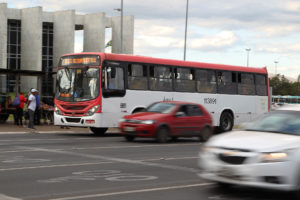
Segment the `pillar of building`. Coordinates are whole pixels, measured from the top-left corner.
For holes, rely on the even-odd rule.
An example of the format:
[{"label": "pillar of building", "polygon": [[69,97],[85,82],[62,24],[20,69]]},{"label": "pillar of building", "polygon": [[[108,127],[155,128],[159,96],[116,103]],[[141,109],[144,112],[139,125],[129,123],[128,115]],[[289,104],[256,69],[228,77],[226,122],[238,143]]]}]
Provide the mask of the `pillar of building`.
[{"label": "pillar of building", "polygon": [[6,69],[7,67],[7,13],[6,15],[7,8],[7,4],[5,3],[0,3],[0,68],[2,68]]},{"label": "pillar of building", "polygon": [[[59,59],[63,54],[72,53],[74,52],[74,48],[75,28],[75,10],[69,10],[67,11],[59,11],[54,13],[54,20],[53,18],[54,25],[54,29],[53,50],[53,66],[57,66]],[[53,70],[56,71],[56,67],[54,67]]]},{"label": "pillar of building", "polygon": [[105,48],[105,30],[106,20],[105,13],[97,13],[93,14],[86,14],[84,17],[84,23],[83,28],[84,26],[84,42],[83,51],[86,52],[104,52]]},{"label": "pillar of building", "polygon": [[[31,8],[26,8],[21,10],[21,69],[26,70],[30,70],[41,71],[42,55],[42,7],[33,7]],[[28,92],[32,88],[38,88],[38,77],[34,76],[21,76],[21,88],[20,86],[21,91]]]},{"label": "pillar of building", "polygon": [[28,8],[22,9],[21,16],[21,69],[41,71],[42,55],[42,7],[34,7],[32,8]]},{"label": "pillar of building", "polygon": [[[122,53],[125,54],[133,54],[134,40],[134,17],[132,16],[124,16],[123,19],[123,32]],[[121,21],[121,17],[113,17],[112,20],[112,53],[120,53],[121,47]]]},{"label": "pillar of building", "polygon": [[[7,67],[7,12],[6,14],[7,8],[7,4],[5,3],[0,3],[0,68],[6,69]],[[6,75],[0,74],[0,93],[5,93],[6,91]]]}]

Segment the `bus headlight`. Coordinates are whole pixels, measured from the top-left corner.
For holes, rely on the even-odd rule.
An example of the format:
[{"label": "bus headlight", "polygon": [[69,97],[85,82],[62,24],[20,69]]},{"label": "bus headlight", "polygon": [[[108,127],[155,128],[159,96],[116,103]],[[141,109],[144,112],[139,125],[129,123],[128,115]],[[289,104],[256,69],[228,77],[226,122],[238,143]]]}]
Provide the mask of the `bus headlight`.
[{"label": "bus headlight", "polygon": [[100,105],[98,105],[93,107],[87,111],[86,116],[91,116],[98,110],[99,106]]},{"label": "bus headlight", "polygon": [[62,115],[62,113],[58,107],[56,105],[54,108],[55,113],[59,115]]}]

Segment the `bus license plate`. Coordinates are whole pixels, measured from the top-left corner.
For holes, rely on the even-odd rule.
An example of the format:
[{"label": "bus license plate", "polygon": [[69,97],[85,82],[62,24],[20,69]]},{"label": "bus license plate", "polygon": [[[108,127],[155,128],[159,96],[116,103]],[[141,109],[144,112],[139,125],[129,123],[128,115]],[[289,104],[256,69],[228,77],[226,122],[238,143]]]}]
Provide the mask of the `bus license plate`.
[{"label": "bus license plate", "polygon": [[135,127],[126,127],[123,129],[127,132],[134,132],[136,130]]}]

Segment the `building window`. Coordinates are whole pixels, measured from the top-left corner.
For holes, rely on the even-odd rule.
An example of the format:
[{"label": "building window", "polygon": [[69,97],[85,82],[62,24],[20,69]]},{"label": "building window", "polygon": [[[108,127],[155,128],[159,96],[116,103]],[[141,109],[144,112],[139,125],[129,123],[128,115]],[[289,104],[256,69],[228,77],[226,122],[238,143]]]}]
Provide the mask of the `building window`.
[{"label": "building window", "polygon": [[43,95],[50,96],[54,95],[53,94],[53,79],[51,73],[53,70],[53,23],[45,22],[43,24],[42,44],[42,71],[46,73],[43,76],[42,83],[42,87]]},{"label": "building window", "polygon": [[[19,70],[21,65],[21,21],[19,20],[8,20],[7,23],[7,68],[10,69],[15,70]],[[17,81],[15,75],[7,75],[7,92],[13,92],[15,91],[16,81]]]}]

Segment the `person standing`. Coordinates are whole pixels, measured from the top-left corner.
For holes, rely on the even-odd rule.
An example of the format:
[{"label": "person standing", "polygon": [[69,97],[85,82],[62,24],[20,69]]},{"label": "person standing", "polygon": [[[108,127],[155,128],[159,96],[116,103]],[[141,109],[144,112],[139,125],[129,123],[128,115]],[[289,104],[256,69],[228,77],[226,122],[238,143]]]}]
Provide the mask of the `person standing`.
[{"label": "person standing", "polygon": [[36,125],[40,125],[40,101],[39,94],[37,91],[34,96],[35,96],[36,100],[36,109],[34,115],[34,124]]},{"label": "person standing", "polygon": [[28,128],[32,131],[34,131],[35,130],[34,125],[34,114],[36,107],[36,99],[35,95],[38,91],[35,89],[31,89],[31,93],[28,98],[28,107],[29,119]]},{"label": "person standing", "polygon": [[20,103],[18,107],[16,109],[16,121],[17,125],[22,126],[23,126],[23,120],[22,122],[23,115],[24,103],[27,101],[23,93],[21,92],[19,92],[19,97],[18,95]]},{"label": "person standing", "polygon": [[16,119],[16,108],[13,104],[13,102],[11,96],[8,96],[6,101],[5,104],[4,108],[5,110],[8,114],[12,114],[14,119],[14,123],[15,125],[17,124]]}]

